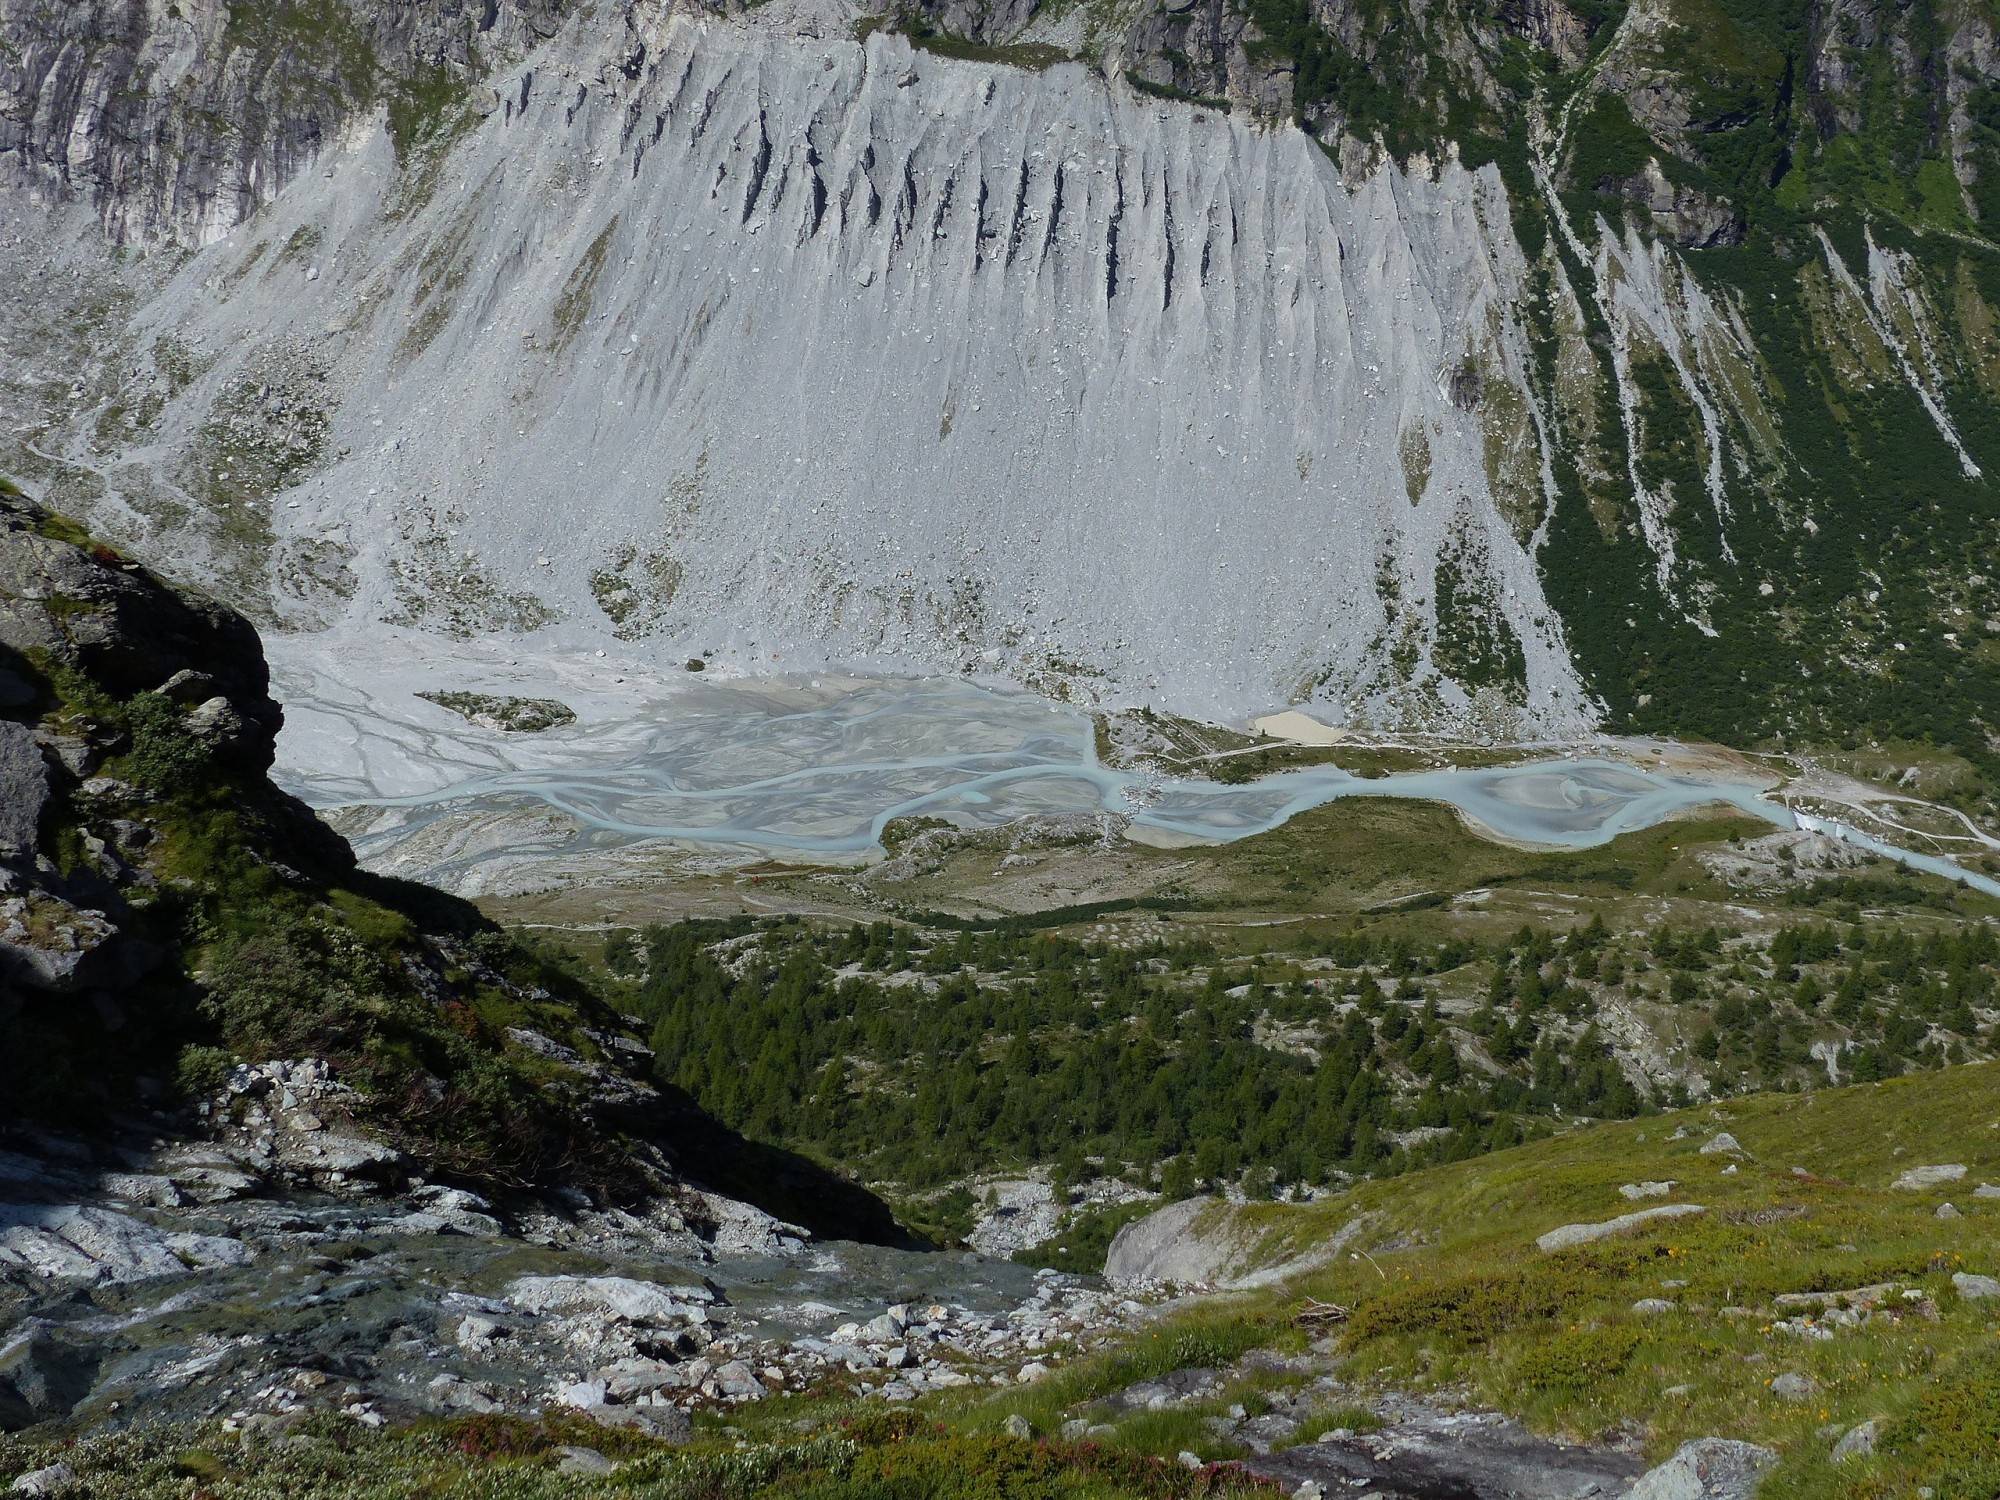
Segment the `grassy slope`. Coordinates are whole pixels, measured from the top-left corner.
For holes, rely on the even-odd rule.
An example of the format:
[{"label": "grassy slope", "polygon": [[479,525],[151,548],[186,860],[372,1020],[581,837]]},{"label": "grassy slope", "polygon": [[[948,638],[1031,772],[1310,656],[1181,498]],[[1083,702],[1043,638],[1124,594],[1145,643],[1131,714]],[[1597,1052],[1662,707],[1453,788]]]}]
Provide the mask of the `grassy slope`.
[{"label": "grassy slope", "polygon": [[[1477,1400],[1521,1414],[1539,1429],[1588,1440],[1631,1424],[1658,1458],[1689,1437],[1718,1434],[1770,1444],[1786,1458],[1769,1496],[1896,1495],[1928,1482],[1943,1496],[1991,1494],[2000,1474],[2000,1303],[1962,1301],[1950,1285],[1951,1272],[2000,1273],[2000,1204],[1971,1197],[1975,1183],[2000,1180],[2000,1066],[1980,1065],[1874,1085],[1795,1096],[1767,1095],[1580,1132],[1361,1189],[1321,1205],[1250,1210],[1266,1231],[1264,1255],[1280,1261],[1364,1213],[1379,1216],[1357,1243],[1373,1257],[1345,1259],[1287,1290],[1243,1299],[1239,1315],[1255,1321],[1310,1295],[1356,1308],[1339,1347],[1351,1359],[1347,1378],[1407,1388],[1468,1386]],[[1773,1296],[1853,1288],[1886,1280],[1922,1290],[1938,1311],[1810,1340],[1774,1328]],[[1619,1184],[1672,1178],[1671,1202],[1703,1203],[1710,1212],[1560,1255],[1539,1253],[1533,1240],[1548,1228],[1630,1212]],[[1867,1418],[1886,1418],[1884,1453],[1836,1468],[1827,1459],[1837,1435]],[[1000,1400],[1045,1428],[1057,1422],[1076,1376]],[[1969,1166],[1965,1183],[1926,1193],[1888,1187],[1909,1166],[1949,1161]],[[1783,1370],[1807,1374],[1820,1388],[1804,1404],[1780,1400],[1767,1386]],[[1748,1152],[1732,1175],[1729,1156],[1699,1155],[1699,1145],[1727,1129]],[[1648,1296],[1675,1300],[1674,1313],[1639,1318],[1630,1304]],[[1948,1198],[1964,1216],[1934,1217]]]}]

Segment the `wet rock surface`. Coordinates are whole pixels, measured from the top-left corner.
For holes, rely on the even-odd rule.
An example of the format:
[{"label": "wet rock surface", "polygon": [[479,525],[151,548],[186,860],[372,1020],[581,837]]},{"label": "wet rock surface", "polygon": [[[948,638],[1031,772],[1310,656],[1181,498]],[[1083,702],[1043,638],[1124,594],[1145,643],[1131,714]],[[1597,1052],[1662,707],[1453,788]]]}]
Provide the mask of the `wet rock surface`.
[{"label": "wet rock surface", "polygon": [[1493,1413],[1448,1411],[1413,1403],[1390,1410],[1391,1421],[1375,1432],[1337,1435],[1246,1462],[1250,1471],[1282,1481],[1289,1490],[1316,1483],[1324,1494],[1370,1489],[1383,1496],[1421,1497],[1425,1500],[1501,1500],[1505,1497],[1534,1497],[1538,1500],[1573,1500],[1622,1494],[1647,1467],[1635,1453],[1563,1445],[1531,1435],[1517,1423]]},{"label": "wet rock surface", "polygon": [[1149,1317],[1149,1302],[1113,1294],[1093,1282],[979,1257],[815,1240],[743,1205],[700,1230],[663,1216],[576,1208],[543,1197],[502,1204],[434,1183],[391,1194],[351,1182],[345,1195],[287,1190],[210,1143],[126,1141],[120,1148],[18,1134],[0,1144],[0,1431],[56,1424],[69,1430],[214,1416],[248,1429],[328,1408],[373,1426],[426,1415],[578,1410],[597,1421],[675,1440],[689,1434],[688,1411],[833,1384],[896,1403],[932,1389],[1026,1381]]}]

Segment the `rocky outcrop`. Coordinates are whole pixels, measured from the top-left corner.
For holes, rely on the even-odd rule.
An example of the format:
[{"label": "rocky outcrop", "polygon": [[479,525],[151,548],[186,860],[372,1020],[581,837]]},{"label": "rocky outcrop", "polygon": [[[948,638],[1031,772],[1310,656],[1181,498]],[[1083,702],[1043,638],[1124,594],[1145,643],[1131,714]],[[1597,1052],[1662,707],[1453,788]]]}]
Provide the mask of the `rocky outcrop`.
[{"label": "rocky outcrop", "polygon": [[[280,722],[257,633],[237,612],[171,587],[61,518],[0,487],[0,665],[16,684],[0,722],[0,1120],[129,1129],[134,1108],[180,1139],[105,1175],[99,1187],[119,1202],[168,1209],[309,1191],[359,1198],[400,1193],[445,1174],[416,1212],[438,1227],[477,1226],[488,1205],[460,1190],[571,1195],[546,1238],[648,1247],[701,1241],[724,1253],[782,1255],[798,1250],[816,1224],[868,1240],[901,1238],[882,1203],[804,1160],[752,1145],[652,1082],[653,1055],[596,992],[519,950],[468,906],[360,876],[346,844],[266,778]],[[121,1208],[79,1217],[17,1219],[0,1239],[0,1262],[114,1280],[164,1273],[193,1251],[138,1231]],[[686,1181],[682,1155],[704,1163],[705,1191]],[[722,1194],[772,1203],[783,1220]],[[510,1025],[481,1014],[498,1003]]]},{"label": "rocky outcrop", "polygon": [[184,1276],[191,1270],[248,1264],[252,1254],[236,1239],[184,1230],[164,1231],[132,1216],[103,1207],[71,1204],[46,1206],[0,1203],[0,1267],[18,1267],[40,1278],[107,1285]]},{"label": "rocky outcrop", "polygon": [[1537,1237],[1536,1247],[1546,1253],[1554,1253],[1625,1233],[1655,1222],[1705,1213],[1703,1205],[1673,1204],[1633,1212],[1602,1221],[1562,1225]]},{"label": "rocky outcrop", "polygon": [[[205,738],[229,749],[256,771],[268,767],[283,714],[269,695],[269,675],[255,630],[239,613],[211,600],[167,587],[139,564],[65,531],[62,524],[17,495],[0,491],[0,652],[0,666],[18,680],[30,672],[76,673],[117,699],[151,691],[196,714]],[[85,736],[50,743],[64,769],[86,777],[116,745]]]},{"label": "rocky outcrop", "polygon": [[[143,697],[152,712],[138,730],[141,755],[182,757],[158,767],[163,775],[190,774],[207,758],[257,777],[270,765],[282,714],[270,697],[264,659],[253,629],[233,610],[168,589],[138,565],[92,543],[11,490],[0,488],[0,674],[20,687],[0,713],[0,985],[12,990],[15,1011],[35,992],[86,996],[116,1029],[120,990],[137,982],[167,955],[135,918],[134,899],[149,905],[160,882],[144,868],[144,848],[153,839],[144,819],[119,815],[134,788],[97,773],[107,758],[134,752],[134,726],[90,712],[96,704]],[[73,832],[75,857],[63,860],[57,821]],[[310,841],[323,858],[338,847],[322,832]],[[319,829],[300,808],[298,829]]]},{"label": "rocky outcrop", "polygon": [[1687,1441],[1665,1462],[1644,1474],[1628,1493],[1627,1500],[1747,1500],[1756,1493],[1764,1474],[1778,1462],[1778,1455],[1769,1449],[1744,1442],[1715,1437]]},{"label": "rocky outcrop", "polygon": [[1726,199],[1668,180],[1657,159],[1649,159],[1642,171],[1623,181],[1599,185],[1645,209],[1657,234],[1687,249],[1705,249],[1740,243],[1745,229],[1740,211]]},{"label": "rocky outcrop", "polygon": [[1301,1249],[1283,1243],[1275,1247],[1265,1244],[1265,1228],[1251,1207],[1209,1198],[1195,1198],[1172,1204],[1121,1228],[1108,1250],[1104,1276],[1113,1287],[1138,1288],[1156,1285],[1241,1289],[1274,1284],[1324,1265],[1344,1250],[1371,1221],[1364,1214],[1321,1241]]}]

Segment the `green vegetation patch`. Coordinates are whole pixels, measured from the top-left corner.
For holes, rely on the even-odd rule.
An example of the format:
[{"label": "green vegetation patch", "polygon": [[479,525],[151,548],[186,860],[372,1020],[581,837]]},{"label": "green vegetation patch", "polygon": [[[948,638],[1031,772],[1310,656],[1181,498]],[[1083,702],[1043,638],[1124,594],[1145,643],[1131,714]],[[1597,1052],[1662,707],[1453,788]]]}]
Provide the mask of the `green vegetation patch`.
[{"label": "green vegetation patch", "polygon": [[[1191,1473],[1176,1463],[1094,1446],[1019,1440],[995,1433],[954,1431],[912,1413],[877,1412],[827,1425],[821,1432],[750,1443],[708,1437],[680,1449],[577,1420],[474,1418],[372,1432],[340,1417],[315,1418],[300,1425],[282,1442],[267,1446],[217,1427],[163,1428],[57,1444],[0,1436],[0,1479],[61,1459],[75,1475],[79,1492],[117,1494],[124,1500],[182,1500],[195,1493],[217,1500],[401,1500],[413,1493],[448,1500],[803,1500],[1170,1500],[1278,1495],[1278,1487],[1227,1469]],[[564,1472],[563,1446],[588,1446],[619,1465],[602,1478]]]},{"label": "green vegetation patch", "polygon": [[416,695],[451,711],[478,727],[517,733],[540,732],[573,722],[577,716],[567,705],[553,699],[492,695],[461,691],[427,691]]},{"label": "green vegetation patch", "polygon": [[[939,29],[921,10],[903,10],[894,17],[893,30],[906,38],[915,49],[960,61],[993,63],[1038,72],[1074,59],[1070,53],[1059,47],[1042,43],[993,43]],[[880,18],[868,17],[857,23],[855,37],[862,42],[883,24]]]},{"label": "green vegetation patch", "polygon": [[1061,1232],[1051,1239],[1015,1253],[1014,1258],[1018,1263],[1079,1274],[1102,1272],[1112,1240],[1122,1228],[1157,1210],[1161,1205],[1153,1199],[1142,1199],[1115,1206],[1083,1209],[1072,1215]]}]

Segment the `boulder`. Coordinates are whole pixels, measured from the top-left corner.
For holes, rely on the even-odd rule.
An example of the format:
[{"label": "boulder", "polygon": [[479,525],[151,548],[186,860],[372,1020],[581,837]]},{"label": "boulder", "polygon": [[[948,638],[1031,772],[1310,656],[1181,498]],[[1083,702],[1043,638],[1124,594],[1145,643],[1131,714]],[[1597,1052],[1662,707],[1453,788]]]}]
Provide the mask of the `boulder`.
[{"label": "boulder", "polygon": [[686,1373],[680,1366],[656,1359],[636,1356],[619,1360],[593,1373],[593,1380],[602,1381],[609,1401],[624,1403],[666,1389],[679,1388],[687,1383]]},{"label": "boulder", "polygon": [[1667,1196],[1675,1184],[1673,1180],[1659,1181],[1649,1181],[1621,1185],[1619,1192],[1621,1196],[1629,1201]]},{"label": "boulder", "polygon": [[1818,1388],[1816,1384],[1810,1377],[1794,1372],[1787,1371],[1776,1376],[1770,1383],[1770,1389],[1774,1395],[1786,1401],[1803,1402],[1811,1398]]},{"label": "boulder", "polygon": [[1743,1148],[1733,1135],[1727,1132],[1720,1132],[1699,1148],[1699,1154],[1743,1154]]},{"label": "boulder", "polygon": [[253,755],[263,749],[263,730],[248,719],[225,697],[218,695],[205,700],[186,712],[183,721],[186,729],[198,741],[213,750],[227,755],[246,751]]},{"label": "boulder", "polygon": [[1874,1419],[1869,1419],[1848,1430],[1833,1447],[1831,1457],[1834,1463],[1843,1463],[1854,1458],[1871,1456],[1875,1451],[1879,1422]]},{"label": "boulder", "polygon": [[505,1335],[506,1330],[492,1319],[475,1315],[462,1318],[455,1332],[454,1340],[459,1347],[470,1353],[481,1354],[491,1350],[496,1339]]},{"label": "boulder", "polygon": [[1965,1179],[1967,1168],[1964,1164],[1953,1163],[1914,1167],[1904,1172],[1893,1182],[1892,1187],[1899,1190],[1920,1191]]},{"label": "boulder", "polygon": [[737,1400],[761,1400],[767,1393],[762,1382],[747,1363],[731,1360],[716,1368],[712,1377],[718,1390],[723,1396]]},{"label": "boulder", "polygon": [[528,1313],[607,1314],[628,1322],[664,1326],[705,1320],[707,1307],[715,1298],[704,1286],[666,1286],[620,1277],[543,1276],[521,1278],[510,1284],[505,1295],[510,1304]]},{"label": "boulder", "polygon": [[1750,1500],[1765,1472],[1777,1461],[1773,1451],[1744,1442],[1706,1437],[1684,1443],[1669,1460],[1641,1476],[1624,1500]]},{"label": "boulder", "polygon": [[32,859],[38,846],[40,823],[51,793],[48,768],[36,739],[26,726],[9,720],[0,720],[0,863]]},{"label": "boulder", "polygon": [[0,990],[7,978],[37,990],[65,993],[96,987],[116,988],[133,982],[159,955],[152,945],[123,940],[119,928],[101,911],[78,907],[53,891],[31,889],[26,896],[0,897]]},{"label": "boulder", "polygon": [[1641,1227],[1652,1222],[1700,1214],[1706,1211],[1702,1205],[1676,1204],[1636,1211],[1604,1221],[1561,1226],[1538,1237],[1536,1241],[1537,1248],[1545,1252],[1553,1252],[1592,1242]]},{"label": "boulder", "polygon": [[608,1395],[606,1383],[600,1380],[584,1380],[560,1386],[553,1393],[553,1400],[559,1405],[587,1411],[606,1404]]},{"label": "boulder", "polygon": [[582,1415],[601,1426],[638,1431],[657,1440],[672,1443],[685,1443],[692,1439],[692,1423],[687,1413],[672,1405],[638,1404],[634,1405],[598,1405],[580,1409]]},{"label": "boulder", "polygon": [[1978,1274],[1961,1272],[1952,1274],[1952,1282],[1960,1298],[1967,1300],[1979,1300],[2000,1298],[2000,1279]]},{"label": "boulder", "polygon": [[16,1477],[8,1492],[15,1496],[32,1497],[56,1496],[69,1490],[74,1482],[74,1475],[69,1465],[59,1462]]}]

